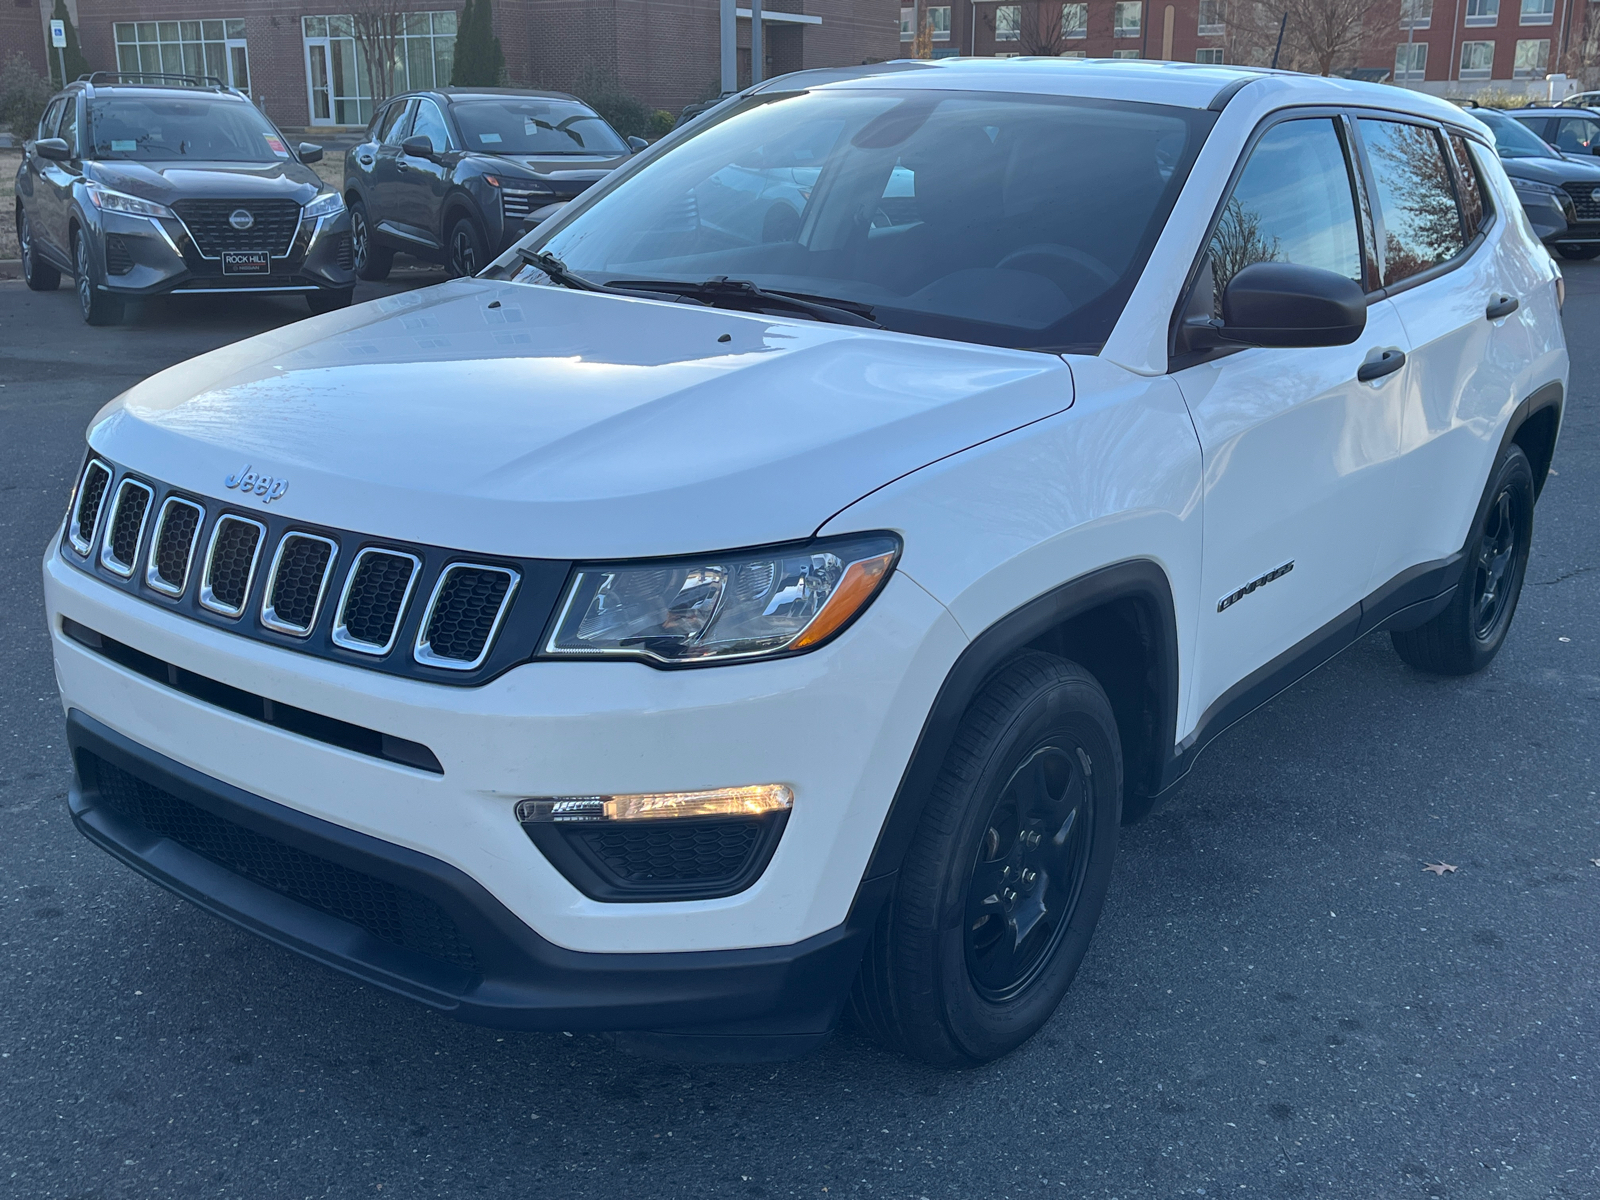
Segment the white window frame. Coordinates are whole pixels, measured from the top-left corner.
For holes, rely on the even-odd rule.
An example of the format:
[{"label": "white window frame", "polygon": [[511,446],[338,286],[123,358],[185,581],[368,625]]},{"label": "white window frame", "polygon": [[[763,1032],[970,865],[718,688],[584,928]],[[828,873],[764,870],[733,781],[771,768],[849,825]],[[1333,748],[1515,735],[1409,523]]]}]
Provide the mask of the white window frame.
[{"label": "white window frame", "polygon": [[1021,4],[1008,4],[1006,5],[997,5],[995,10],[994,33],[996,42],[1020,42]]},{"label": "white window frame", "polygon": [[1525,26],[1553,25],[1553,14],[1554,0],[1521,0],[1519,19],[1519,24]]},{"label": "white window frame", "polygon": [[[1087,28],[1088,4],[1084,2],[1075,3],[1064,3],[1062,7],[1062,27],[1063,37],[1067,39],[1087,39]],[[1069,23],[1068,14],[1068,9],[1073,10],[1077,19]]]},{"label": "white window frame", "polygon": [[1112,59],[1135,60],[1140,57],[1140,52],[1136,49],[1114,49],[1111,55]]},{"label": "white window frame", "polygon": [[951,17],[952,9],[950,5],[929,6],[925,10],[931,31],[931,41],[949,41],[951,37]]},{"label": "white window frame", "polygon": [[1399,28],[1403,30],[1429,29],[1431,25],[1431,17],[1433,6],[1433,0],[1402,0]]},{"label": "white window frame", "polygon": [[1497,25],[1500,0],[1467,0],[1465,23],[1466,27],[1491,27]]},{"label": "white window frame", "polygon": [[[1197,30],[1199,37],[1222,36],[1225,31],[1225,13],[1224,0],[1198,0]],[[1208,15],[1213,19],[1207,22]]]},{"label": "white window frame", "polygon": [[[1487,80],[1492,78],[1495,42],[1491,41],[1462,41],[1458,66],[1458,78],[1462,80]],[[1474,49],[1488,47],[1487,62],[1484,66],[1468,67],[1469,58],[1477,58]]]},{"label": "white window frame", "polygon": [[900,30],[900,41],[905,42],[912,42],[915,38],[915,6],[902,6],[900,10],[901,25]]},{"label": "white window frame", "polygon": [[[1139,0],[1116,0],[1114,7],[1114,36],[1118,38],[1135,38],[1141,36],[1142,30],[1143,3]],[[1126,15],[1130,13],[1135,17],[1131,26],[1124,23]],[[1124,54],[1114,54],[1113,57],[1129,57]]]},{"label": "white window frame", "polygon": [[[306,14],[301,17],[301,31],[306,78],[308,126],[339,126],[338,104],[355,105],[356,122],[342,122],[346,127],[365,126],[370,123],[374,105],[365,60],[353,36],[342,31],[350,27],[350,14]],[[398,93],[448,85],[449,79],[438,80],[438,43],[447,40],[453,45],[457,34],[439,29],[442,24],[454,25],[458,14],[453,8],[401,13],[406,19],[424,15],[430,19],[430,32],[423,33],[402,32],[396,39],[397,67],[393,90]],[[322,118],[316,115],[316,73],[313,66],[313,51],[319,49],[328,68],[328,117]],[[431,79],[415,80],[410,78],[410,43],[414,41],[427,41]],[[333,84],[335,55],[348,53],[354,80],[344,92],[335,94]],[[313,22],[320,22],[327,32],[319,34],[309,32]],[[334,32],[334,22],[339,22],[339,32]]]},{"label": "white window frame", "polygon": [[[247,95],[251,94],[249,61],[245,22],[240,18],[205,18],[188,17],[176,20],[112,22],[113,44],[119,72],[133,73],[213,75]],[[190,71],[182,61],[186,47],[197,47],[201,66],[198,71]],[[222,64],[219,71],[210,71],[205,61],[207,46],[220,48]],[[178,71],[168,71],[161,61],[166,47],[176,47]],[[239,79],[234,69],[234,50],[242,51],[244,56],[244,79]],[[184,25],[200,25],[199,37],[184,36]],[[204,29],[207,25],[222,27],[209,37]],[[154,54],[155,62],[153,67],[144,60]],[[128,50],[137,62],[127,62]]]},{"label": "white window frame", "polygon": [[[1519,80],[1543,79],[1549,68],[1551,40],[1547,39],[1520,39],[1515,43],[1514,50],[1512,78]],[[1543,51],[1536,65],[1522,66],[1521,61],[1524,47],[1542,47]]]},{"label": "white window frame", "polygon": [[1196,64],[1217,65],[1222,65],[1224,61],[1224,51],[1221,47],[1197,48],[1195,60]]},{"label": "white window frame", "polygon": [[1397,44],[1393,80],[1397,83],[1406,84],[1413,80],[1425,80],[1428,49],[1429,43],[1425,42],[1403,42]]}]

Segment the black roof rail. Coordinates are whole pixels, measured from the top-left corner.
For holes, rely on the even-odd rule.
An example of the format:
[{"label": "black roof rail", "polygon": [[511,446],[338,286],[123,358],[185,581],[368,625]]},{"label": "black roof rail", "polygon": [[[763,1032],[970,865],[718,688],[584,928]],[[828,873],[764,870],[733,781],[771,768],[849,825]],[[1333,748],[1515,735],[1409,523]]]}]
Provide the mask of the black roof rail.
[{"label": "black roof rail", "polygon": [[167,73],[95,71],[79,77],[78,82],[113,85],[131,82],[137,83],[147,80],[178,81],[181,85],[201,88],[212,87],[227,91],[233,90],[226,82],[216,76]]}]

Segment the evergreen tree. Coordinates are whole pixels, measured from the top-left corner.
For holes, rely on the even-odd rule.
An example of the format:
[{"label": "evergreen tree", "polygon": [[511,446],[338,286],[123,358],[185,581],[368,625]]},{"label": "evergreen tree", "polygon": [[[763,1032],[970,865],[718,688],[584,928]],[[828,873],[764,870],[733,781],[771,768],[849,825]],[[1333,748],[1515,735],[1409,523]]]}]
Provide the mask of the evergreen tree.
[{"label": "evergreen tree", "polygon": [[[64,21],[66,44],[63,51],[49,46],[49,67],[53,86],[59,88],[89,72],[89,66],[81,51],[75,27],[70,17],[64,0],[57,0],[51,17]],[[60,79],[63,54],[65,59],[66,79]]]},{"label": "evergreen tree", "polygon": [[473,0],[464,0],[464,6],[458,18],[456,36],[453,51],[453,62],[450,86],[465,86],[469,77],[475,72],[476,65],[473,61],[473,31],[475,16]]},{"label": "evergreen tree", "polygon": [[451,82],[453,86],[495,86],[503,80],[504,60],[499,40],[493,33],[492,0],[466,0],[459,20]]}]

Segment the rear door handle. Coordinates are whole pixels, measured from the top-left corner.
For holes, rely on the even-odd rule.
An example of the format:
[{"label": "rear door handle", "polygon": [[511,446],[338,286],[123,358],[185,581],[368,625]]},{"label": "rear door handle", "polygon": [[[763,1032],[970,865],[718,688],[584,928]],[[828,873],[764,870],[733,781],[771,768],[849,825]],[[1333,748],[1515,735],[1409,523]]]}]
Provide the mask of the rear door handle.
[{"label": "rear door handle", "polygon": [[1487,319],[1492,321],[1501,319],[1508,316],[1518,309],[1520,301],[1516,298],[1502,295],[1487,306],[1485,314]]},{"label": "rear door handle", "polygon": [[1372,382],[1399,370],[1404,366],[1406,359],[1404,352],[1397,350],[1385,350],[1379,359],[1362,363],[1358,369],[1357,378],[1359,382]]}]

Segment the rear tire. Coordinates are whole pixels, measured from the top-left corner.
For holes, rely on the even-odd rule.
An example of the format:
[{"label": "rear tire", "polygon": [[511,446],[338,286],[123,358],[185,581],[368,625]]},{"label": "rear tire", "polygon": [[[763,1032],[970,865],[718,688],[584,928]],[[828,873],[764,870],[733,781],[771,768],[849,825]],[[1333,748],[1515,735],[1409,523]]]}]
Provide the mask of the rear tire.
[{"label": "rear tire", "polygon": [[888,902],[870,941],[850,1001],[855,1020],[882,1042],[926,1063],[969,1067],[1004,1055],[1031,1037],[1053,1015],[1084,957],[1109,884],[1120,824],[1122,769],[1120,742],[1110,703],[1096,680],[1074,662],[1031,651],[1001,669],[974,698],[951,745]]},{"label": "rear tire", "polygon": [[99,289],[97,276],[90,257],[87,236],[79,229],[73,233],[74,262],[76,266],[75,285],[83,319],[91,326],[103,326],[115,324],[122,319],[124,307],[122,298]]},{"label": "rear tire", "polygon": [[1495,657],[1507,636],[1522,588],[1531,541],[1535,489],[1531,465],[1521,448],[1513,444],[1502,452],[1485,493],[1487,499],[1476,518],[1466,550],[1466,561],[1449,607],[1417,629],[1391,632],[1391,643],[1402,660],[1420,670],[1443,675],[1468,675],[1484,669]]},{"label": "rear tire", "polygon": [[447,269],[452,277],[472,277],[489,262],[485,239],[473,218],[464,215],[453,224],[447,242]]},{"label": "rear tire", "polygon": [[367,281],[378,282],[387,278],[393,266],[394,251],[377,242],[364,201],[357,199],[350,205],[352,246],[356,272],[359,278]]},{"label": "rear tire", "polygon": [[58,288],[61,277],[60,272],[54,267],[40,259],[32,243],[31,228],[26,212],[19,207],[17,214],[17,232],[19,248],[25,282],[31,291],[52,291]]},{"label": "rear tire", "polygon": [[324,289],[306,294],[307,305],[313,315],[320,315],[349,307],[353,299],[353,288],[347,289]]},{"label": "rear tire", "polygon": [[1558,246],[1557,249],[1564,258],[1575,261],[1591,260],[1600,256],[1600,245],[1585,245],[1581,246]]}]

